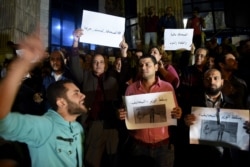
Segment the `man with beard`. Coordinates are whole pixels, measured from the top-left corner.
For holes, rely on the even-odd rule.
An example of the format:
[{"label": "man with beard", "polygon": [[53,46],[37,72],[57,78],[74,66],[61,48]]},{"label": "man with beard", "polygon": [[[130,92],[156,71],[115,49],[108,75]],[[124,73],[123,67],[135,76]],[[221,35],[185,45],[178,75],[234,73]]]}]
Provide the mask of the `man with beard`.
[{"label": "man with beard", "polygon": [[232,99],[239,109],[248,109],[247,105],[248,99],[248,89],[249,89],[245,81],[237,75],[238,65],[239,67],[237,57],[238,57],[238,53],[233,51],[229,51],[224,53],[217,56],[216,55],[215,62],[215,67],[217,67],[221,72],[224,82],[222,92],[228,97]]},{"label": "man with beard", "polygon": [[42,82],[41,88],[41,92],[35,93],[34,97],[41,97],[39,98],[43,100],[42,101],[36,102],[42,106],[44,111],[42,112],[46,112],[50,107],[46,97],[46,91],[48,87],[50,84],[60,80],[69,80],[67,79],[73,80],[73,77],[66,63],[66,60],[65,55],[62,51],[58,50],[56,50],[52,52],[51,53],[48,60],[50,71],[51,69],[50,74],[44,76]]},{"label": "man with beard", "polygon": [[[204,94],[200,94],[204,91],[203,82],[204,73],[207,69],[206,63],[207,61],[208,50],[205,48],[198,48],[195,50],[194,59],[194,64],[188,66],[180,67],[179,72],[180,83],[179,86],[176,91],[177,96],[179,104],[181,107],[183,111],[183,115],[189,114],[191,110],[191,107],[194,102],[200,104],[200,100],[204,98]],[[178,123],[178,130],[176,134],[176,146],[175,148],[177,155],[175,159],[175,166],[177,163],[177,166],[182,166],[182,159],[186,157],[184,153],[183,148],[189,144],[189,132],[187,128],[183,119],[179,119],[181,120]]]},{"label": "man with beard", "polygon": [[[246,155],[238,150],[231,148],[219,147],[208,145],[203,144],[195,145],[189,144],[188,149],[189,147],[187,156],[192,156],[186,159],[191,160],[193,156],[200,161],[188,161],[189,164],[195,167],[198,166],[208,167],[212,166],[215,167],[224,166],[233,167],[237,161],[239,165],[239,157],[235,157],[234,152],[235,154],[237,150],[242,155]],[[233,101],[224,94],[222,92],[223,85],[224,81],[222,78],[221,72],[217,69],[209,69],[204,73],[203,84],[204,88],[204,92],[200,94],[200,98],[194,99],[193,100],[192,106],[208,107],[213,108],[224,108],[237,109],[238,107]],[[194,114],[186,114],[184,118],[185,123],[188,127],[193,124],[196,118]]]},{"label": "man with beard", "polygon": [[203,81],[203,89],[197,97],[200,97],[191,100],[192,103],[191,106],[214,107],[217,108],[237,108],[231,99],[230,99],[221,92],[224,83],[224,79],[222,79],[221,72],[215,68],[207,70],[204,74]]},{"label": "man with beard", "polygon": [[[45,48],[43,47],[42,40],[39,35],[39,30],[24,39],[20,44],[20,48],[24,50],[24,52],[22,56],[16,58],[10,65],[6,77],[1,80],[0,87],[0,137],[6,140],[17,141],[27,143],[30,154],[32,163],[32,167],[56,166],[60,167],[79,166],[83,166],[83,153],[84,131],[81,125],[76,120],[77,117],[87,112],[87,110],[84,104],[85,96],[73,82],[68,80],[58,81],[55,82],[50,85],[47,90],[47,98],[50,103],[51,107],[44,115],[38,116],[26,114],[22,114],[19,112],[11,112],[11,108],[21,84],[23,77],[37,65],[41,61],[45,58],[44,54]],[[4,166],[7,164],[0,164],[0,166]]]}]

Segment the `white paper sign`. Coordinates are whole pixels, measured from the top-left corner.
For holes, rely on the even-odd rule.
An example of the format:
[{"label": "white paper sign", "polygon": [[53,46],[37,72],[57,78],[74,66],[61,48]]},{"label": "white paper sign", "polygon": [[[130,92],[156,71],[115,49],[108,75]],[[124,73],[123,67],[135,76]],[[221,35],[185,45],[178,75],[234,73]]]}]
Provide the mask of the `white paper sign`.
[{"label": "white paper sign", "polygon": [[125,119],[125,124],[126,122],[127,129],[141,129],[150,128],[161,127],[171,125],[177,125],[177,120],[171,118],[171,112],[176,105],[174,100],[173,93],[174,92],[167,92],[151,93],[138,95],[126,96],[124,98],[128,115]]},{"label": "white paper sign", "polygon": [[165,50],[176,50],[180,49],[191,50],[192,41],[193,37],[193,29],[165,29],[164,32],[164,46]]},{"label": "white paper sign", "polygon": [[204,144],[229,147],[238,148],[242,150],[248,150],[249,146],[249,134],[247,134],[245,129],[243,128],[243,124],[245,121],[249,121],[249,110],[231,109],[220,109],[219,112],[217,108],[197,107],[192,107],[192,113],[196,116],[196,120],[193,125],[190,126],[190,144]]},{"label": "white paper sign", "polygon": [[112,47],[116,47],[118,48],[123,38],[125,30],[125,18],[115,16],[96,12],[86,11],[88,10],[83,10],[82,23],[81,27],[84,31],[84,35],[80,38],[80,42],[88,43],[93,44]]}]

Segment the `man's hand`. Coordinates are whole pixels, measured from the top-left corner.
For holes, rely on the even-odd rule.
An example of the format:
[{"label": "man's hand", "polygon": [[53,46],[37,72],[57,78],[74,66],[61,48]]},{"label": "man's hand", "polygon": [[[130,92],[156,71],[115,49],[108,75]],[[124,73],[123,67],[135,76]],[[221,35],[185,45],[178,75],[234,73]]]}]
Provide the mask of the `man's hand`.
[{"label": "man's hand", "polygon": [[80,38],[83,34],[83,29],[79,28],[77,29],[73,32],[73,36],[75,41],[79,41]]},{"label": "man's hand", "polygon": [[195,53],[195,48],[196,50],[194,43],[192,43],[191,46],[191,55],[194,55]]},{"label": "man's hand", "polygon": [[35,93],[33,96],[34,103],[35,102],[40,104],[43,100],[42,95],[42,94],[43,93]]},{"label": "man's hand", "polygon": [[83,34],[83,29],[79,28],[77,29],[73,32],[73,40],[74,38],[73,43],[73,47],[76,47],[74,48],[78,47],[78,43],[80,38]]},{"label": "man's hand", "polygon": [[123,120],[125,120],[127,114],[127,110],[126,112],[125,108],[121,108],[119,109],[118,110],[118,119]]},{"label": "man's hand", "polygon": [[162,60],[159,60],[158,63],[158,67],[161,69],[165,69],[164,66],[164,64]]},{"label": "man's hand", "polygon": [[128,44],[126,42],[123,36],[123,39],[120,44],[119,46],[120,46],[121,53],[122,57],[127,57]]},{"label": "man's hand", "polygon": [[250,133],[250,122],[249,121],[245,121],[247,122],[244,122],[244,124],[243,128],[247,130],[246,131],[249,135]]},{"label": "man's hand", "polygon": [[182,109],[180,107],[176,107],[172,109],[174,110],[171,111],[171,117],[176,119],[180,119],[182,115]]},{"label": "man's hand", "polygon": [[33,67],[37,65],[37,63],[41,62],[47,57],[45,53],[45,49],[42,38],[41,39],[42,34],[40,34],[40,30],[38,27],[35,31],[28,36],[19,42],[19,48],[21,51],[21,56],[20,54],[17,58],[17,60],[15,60],[10,64],[10,68],[7,70],[15,71],[15,73],[18,73],[18,71],[14,69],[19,69],[19,73],[24,73],[22,77],[32,70]]},{"label": "man's hand", "polygon": [[20,86],[20,84],[23,80],[23,77],[37,65],[37,63],[42,61],[47,57],[45,53],[45,49],[43,43],[43,41],[40,36],[40,29],[38,29],[30,35],[26,37],[26,38],[19,42],[20,48],[18,49],[22,50],[22,54],[12,61],[9,66],[7,74],[1,81],[0,86],[0,109],[1,107],[0,115],[0,119],[5,118],[10,111]]},{"label": "man's hand", "polygon": [[195,115],[193,114],[189,114],[185,116],[184,120],[186,125],[188,126],[193,125],[193,123],[196,119]]}]

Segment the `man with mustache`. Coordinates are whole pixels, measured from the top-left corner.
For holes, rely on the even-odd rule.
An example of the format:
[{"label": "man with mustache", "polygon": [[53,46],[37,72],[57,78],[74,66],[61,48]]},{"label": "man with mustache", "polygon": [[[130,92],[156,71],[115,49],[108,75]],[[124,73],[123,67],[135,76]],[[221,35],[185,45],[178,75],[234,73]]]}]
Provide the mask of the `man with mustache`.
[{"label": "man with mustache", "polygon": [[[195,157],[201,161],[190,161],[186,162],[195,167],[201,166],[206,167],[214,166],[212,167],[227,166],[233,167],[235,165],[241,166],[242,161],[247,162],[247,159],[245,159],[249,154],[249,152],[246,152],[232,148],[228,148],[220,146],[214,146],[202,144],[197,145],[193,144],[187,145],[188,151],[185,156],[192,156],[188,158]],[[204,88],[204,92],[201,91],[200,98],[196,98],[192,100],[191,106],[195,106],[215,108],[224,108],[235,109],[240,108],[234,102],[234,101],[221,92],[224,84],[224,80],[221,73],[218,69],[213,68],[208,70],[204,73],[203,84]],[[185,123],[188,127],[193,124],[196,119],[195,114],[186,114],[184,118]],[[246,129],[248,133],[249,125],[247,128],[248,122],[245,122],[246,127],[241,127]]]}]

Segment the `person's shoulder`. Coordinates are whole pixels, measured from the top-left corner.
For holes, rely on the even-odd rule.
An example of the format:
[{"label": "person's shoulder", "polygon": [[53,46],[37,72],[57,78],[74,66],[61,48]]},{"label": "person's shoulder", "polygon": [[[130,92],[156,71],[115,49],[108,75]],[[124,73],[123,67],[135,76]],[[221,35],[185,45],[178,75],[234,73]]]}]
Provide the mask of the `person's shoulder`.
[{"label": "person's shoulder", "polygon": [[246,81],[243,79],[235,75],[233,75],[232,79],[241,84],[245,86],[246,88],[247,86]]},{"label": "person's shoulder", "polygon": [[171,15],[171,18],[175,18],[175,15]]},{"label": "person's shoulder", "polygon": [[133,82],[130,84],[129,84],[127,88],[132,88],[136,87],[140,85],[140,81],[139,80],[134,82]]},{"label": "person's shoulder", "polygon": [[170,82],[160,79],[159,82],[159,83],[163,85],[167,85],[168,87],[168,85],[172,86]]},{"label": "person's shoulder", "polygon": [[117,80],[116,75],[117,75],[115,71],[116,70],[109,69],[109,70],[105,72],[104,77],[104,81],[109,82],[107,81],[111,82],[109,81],[116,82]]},{"label": "person's shoulder", "polygon": [[222,94],[223,98],[223,102],[222,102],[221,106],[223,106],[223,108],[233,108],[231,109],[238,108],[242,108],[239,106],[236,105],[238,104],[235,104],[234,100],[228,96],[224,94]]},{"label": "person's shoulder", "polygon": [[42,80],[42,87],[46,89],[47,89],[48,85],[54,82],[54,80],[52,76],[46,75],[48,76],[45,76]]},{"label": "person's shoulder", "polygon": [[165,19],[166,15],[163,15],[158,18],[162,21]]},{"label": "person's shoulder", "polygon": [[183,68],[182,69],[183,72],[192,72],[198,70],[196,66],[194,65],[189,65]]},{"label": "person's shoulder", "polygon": [[139,89],[140,85],[140,81],[136,81],[134,82],[133,82],[127,86],[126,93],[127,95],[127,92],[129,96],[132,92],[132,94],[137,93],[135,92]]},{"label": "person's shoulder", "polygon": [[166,14],[162,15],[161,14],[160,18],[165,18],[166,16]]},{"label": "person's shoulder", "polygon": [[159,81],[160,86],[163,87],[164,87],[170,90],[174,90],[174,89],[171,83],[167,81],[165,81],[161,79]]},{"label": "person's shoulder", "polygon": [[164,68],[167,69],[175,69],[173,65],[171,64],[167,64],[167,66],[166,64]]}]

